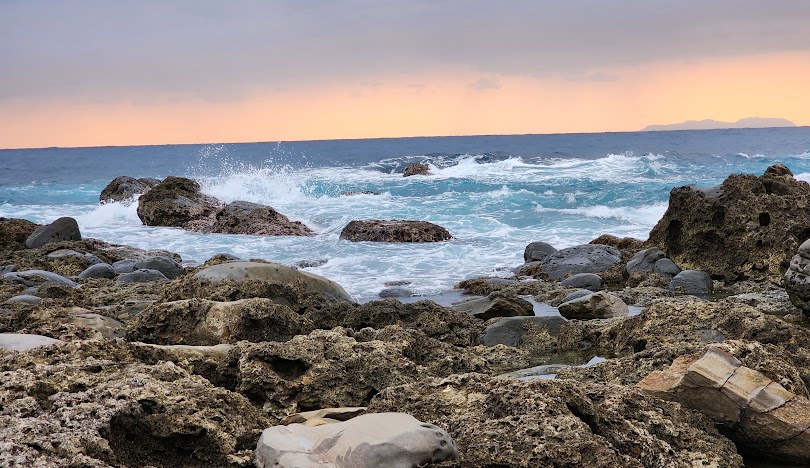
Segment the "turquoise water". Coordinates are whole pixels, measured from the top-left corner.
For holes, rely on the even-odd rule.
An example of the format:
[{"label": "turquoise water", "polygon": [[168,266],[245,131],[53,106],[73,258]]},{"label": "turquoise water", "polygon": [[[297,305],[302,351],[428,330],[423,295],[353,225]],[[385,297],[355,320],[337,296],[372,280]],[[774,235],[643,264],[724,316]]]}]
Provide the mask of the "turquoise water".
[{"label": "turquoise water", "polygon": [[[503,274],[522,262],[523,247],[531,241],[544,240],[559,248],[584,243],[603,233],[644,238],[665,211],[670,188],[693,183],[708,185],[719,183],[730,173],[762,173],[771,163],[784,162],[799,179],[810,181],[810,128],[803,128],[703,131],[385,139],[308,142],[0,150],[0,216],[47,222],[61,216],[76,216],[84,236],[146,248],[163,248],[179,252],[185,259],[200,262],[219,252],[289,264],[302,260],[328,260],[325,264],[308,270],[339,282],[358,300],[375,296],[388,281],[412,281],[407,287],[420,295],[440,294],[465,277]],[[118,174],[140,177],[190,176],[202,181],[205,192],[226,201],[245,200],[268,204],[295,220],[303,221],[317,233],[313,238],[262,237],[189,233],[175,228],[144,227],[136,215],[136,204],[98,204],[98,193]],[[353,219],[415,219],[431,221],[447,228],[455,238],[446,243],[409,245],[346,242],[338,239],[341,229]],[[402,171],[411,162],[429,163],[433,176],[402,178]],[[342,192],[370,190],[380,194],[345,196]]]}]

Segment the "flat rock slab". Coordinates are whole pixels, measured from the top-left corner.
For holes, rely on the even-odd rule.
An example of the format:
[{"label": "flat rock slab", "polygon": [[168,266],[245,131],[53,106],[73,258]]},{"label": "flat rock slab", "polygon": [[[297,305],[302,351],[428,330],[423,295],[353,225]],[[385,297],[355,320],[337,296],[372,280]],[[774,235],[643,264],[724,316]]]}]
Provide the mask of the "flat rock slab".
[{"label": "flat rock slab", "polygon": [[331,301],[341,301],[354,302],[350,295],[338,284],[321,276],[274,263],[244,262],[229,262],[205,268],[195,273],[194,278],[215,281],[228,280],[238,282],[249,280],[262,280],[292,285],[300,285],[306,292],[319,295],[324,298]]},{"label": "flat rock slab", "polygon": [[381,468],[408,468],[457,459],[458,452],[454,442],[447,432],[435,425],[421,422],[412,416],[401,413],[377,413],[359,416],[344,422],[320,425],[315,427],[299,424],[272,427],[263,431],[256,448],[256,465],[261,468],[269,467]]},{"label": "flat rock slab", "polygon": [[340,240],[379,242],[437,242],[449,240],[453,237],[446,229],[438,225],[424,221],[392,220],[356,220],[349,223],[342,231],[340,235]]},{"label": "flat rock slab", "polygon": [[8,333],[0,333],[0,349],[12,351],[24,351],[43,346],[48,346],[60,343],[63,341],[40,335]]}]

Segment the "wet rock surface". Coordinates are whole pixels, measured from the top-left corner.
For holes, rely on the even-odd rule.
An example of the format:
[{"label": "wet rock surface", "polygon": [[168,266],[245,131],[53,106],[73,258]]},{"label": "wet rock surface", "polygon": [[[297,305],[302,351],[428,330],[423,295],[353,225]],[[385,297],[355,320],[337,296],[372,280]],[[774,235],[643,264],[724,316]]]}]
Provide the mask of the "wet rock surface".
[{"label": "wet rock surface", "polygon": [[37,227],[26,239],[25,244],[26,248],[37,248],[53,242],[68,241],[77,241],[82,239],[77,222],[74,218],[66,217],[62,217],[47,225]]},{"label": "wet rock surface", "polygon": [[99,198],[100,203],[121,202],[130,200],[137,194],[143,194],[147,192],[160,181],[147,178],[136,179],[128,176],[119,176],[112,180],[101,192]]},{"label": "wet rock surface", "polygon": [[340,239],[356,242],[364,241],[371,242],[440,242],[453,238],[446,229],[438,225],[424,221],[388,220],[360,220],[352,221],[341,231]]},{"label": "wet rock surface", "polygon": [[403,177],[407,177],[417,175],[429,175],[429,166],[425,164],[417,163],[413,163],[406,167],[404,172]]},{"label": "wet rock surface", "polygon": [[223,205],[219,200],[201,193],[199,184],[193,180],[181,177],[169,176],[138,199],[137,215],[146,226],[162,226],[179,227],[194,231],[207,231],[214,222],[216,215]]},{"label": "wet rock surface", "polygon": [[544,259],[549,255],[557,251],[557,249],[548,243],[540,241],[529,243],[524,251],[524,261],[529,262],[536,261],[540,261]]},{"label": "wet rock surface", "polygon": [[618,297],[612,294],[604,292],[597,292],[570,300],[567,302],[560,304],[559,309],[560,314],[567,319],[593,319],[597,318],[602,319],[618,317],[627,317],[629,312],[628,306]]},{"label": "wet rock surface", "polygon": [[314,233],[301,222],[293,221],[269,206],[243,201],[236,201],[228,204],[216,214],[215,220],[210,232],[229,234],[242,234],[268,236],[308,236]]}]

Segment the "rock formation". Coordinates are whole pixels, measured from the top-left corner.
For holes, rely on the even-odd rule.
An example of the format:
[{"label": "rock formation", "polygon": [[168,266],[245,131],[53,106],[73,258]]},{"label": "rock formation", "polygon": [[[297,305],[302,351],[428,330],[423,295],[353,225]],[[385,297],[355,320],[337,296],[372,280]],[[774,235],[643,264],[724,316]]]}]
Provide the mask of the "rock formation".
[{"label": "rock formation", "polygon": [[438,242],[453,238],[445,228],[429,222],[423,221],[388,220],[356,220],[349,223],[341,232],[340,239],[356,242],[362,241],[381,242]]}]

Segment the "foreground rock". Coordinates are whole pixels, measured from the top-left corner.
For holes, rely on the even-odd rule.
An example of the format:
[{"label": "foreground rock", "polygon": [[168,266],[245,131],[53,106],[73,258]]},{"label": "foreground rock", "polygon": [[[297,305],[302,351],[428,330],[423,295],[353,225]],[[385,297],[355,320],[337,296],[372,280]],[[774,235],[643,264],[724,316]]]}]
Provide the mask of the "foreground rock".
[{"label": "foreground rock", "polygon": [[236,201],[227,205],[216,214],[215,222],[211,228],[211,232],[230,234],[241,234],[267,236],[308,236],[314,233],[301,222],[291,221],[284,215],[278,212],[269,206],[243,201]]},{"label": "foreground rock", "polygon": [[112,180],[101,192],[99,198],[100,203],[120,202],[132,199],[135,194],[143,194],[147,192],[159,182],[153,179],[143,178],[138,179],[127,176],[119,176]]},{"label": "foreground rock", "polygon": [[25,240],[40,226],[32,222],[22,219],[0,217],[0,251],[9,250],[18,250],[26,248]]},{"label": "foreground rock", "polygon": [[74,218],[67,217],[63,217],[56,220],[50,224],[39,227],[31,233],[25,242],[26,247],[31,248],[36,248],[52,242],[67,241],[77,241],[82,239],[77,222]]},{"label": "foreground rock", "polygon": [[362,241],[379,242],[438,242],[453,238],[445,228],[429,222],[423,221],[388,220],[367,220],[359,221],[355,220],[349,223],[341,232],[340,239],[356,242]]},{"label": "foreground rock", "polygon": [[620,317],[627,317],[629,312],[628,306],[618,297],[612,294],[605,292],[597,292],[580,297],[571,300],[559,305],[559,312],[565,319],[602,319]]},{"label": "foreground rock", "polygon": [[425,164],[417,163],[413,163],[406,167],[404,172],[403,177],[407,177],[417,175],[430,175],[429,170],[429,166]]},{"label": "foreground rock", "polygon": [[488,297],[464,301],[453,305],[452,308],[459,311],[482,320],[486,320],[497,317],[534,316],[533,305],[529,302],[522,298],[505,296],[496,292],[489,295]]},{"label": "foreground rock", "polygon": [[735,174],[728,177],[720,186],[709,188],[690,186],[676,188],[671,191],[668,210],[651,232],[649,242],[660,248],[677,264],[689,269],[703,270],[716,278],[722,277],[727,281],[740,281],[745,279],[766,280],[778,284],[791,258],[801,242],[810,237],[810,184],[794,179],[790,171],[782,165],[771,166],[762,177]]},{"label": "foreground rock", "polygon": [[549,255],[541,262],[540,266],[550,279],[557,280],[580,273],[591,273],[598,274],[620,263],[622,258],[621,252],[615,248],[599,244],[586,244],[560,250]]},{"label": "foreground rock", "polygon": [[139,198],[137,213],[142,222],[149,226],[162,226],[179,227],[194,231],[208,231],[214,223],[215,217],[222,205],[219,200],[201,193],[199,184],[191,179],[170,176]]},{"label": "foreground rock", "polygon": [[460,455],[458,466],[586,466],[590,467],[695,466],[739,467],[743,464],[731,442],[719,434],[711,421],[674,403],[651,397],[637,389],[613,385],[592,385],[574,381],[553,381],[537,379],[526,382],[477,374],[467,374],[425,380],[384,390],[369,405],[368,412],[402,411],[412,415],[418,419],[445,427],[457,445]]},{"label": "foreground rock", "polygon": [[657,397],[678,402],[703,413],[730,430],[732,438],[742,452],[762,457],[806,465],[810,464],[810,400],[797,396],[761,373],[746,367],[734,356],[716,347],[710,347],[700,355],[685,356],[675,360],[669,370],[653,372],[638,384],[639,388]]},{"label": "foreground rock", "polygon": [[347,421],[311,426],[300,424],[272,427],[264,431],[256,447],[256,467],[297,467],[320,466],[328,468],[376,468],[380,467],[407,468],[456,459],[458,455],[454,442],[447,432],[432,424],[423,423],[408,414],[396,413],[380,413],[358,416]]},{"label": "foreground rock", "polygon": [[713,293],[713,283],[712,279],[708,273],[702,271],[692,270],[684,270],[674,276],[668,286],[669,290],[690,294],[704,295]]},{"label": "foreground rock", "polygon": [[[314,295],[328,301],[339,301],[354,302],[352,298],[340,285],[321,276],[304,271],[273,263],[243,262],[229,262],[207,267],[194,274],[195,279],[217,282],[222,281],[228,281],[238,283],[248,281],[260,281],[287,286],[298,289],[305,295]],[[293,305],[288,302],[284,305]]]},{"label": "foreground rock", "polygon": [[169,361],[146,366],[133,357],[130,344],[107,341],[79,341],[25,352],[0,354],[0,438],[0,466],[161,466],[184,467],[213,466],[245,466],[253,460],[253,449],[261,431],[273,423],[242,396],[211,385],[207,380],[190,374]]}]

